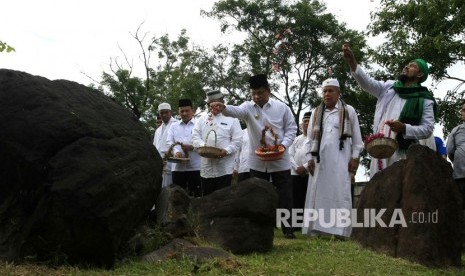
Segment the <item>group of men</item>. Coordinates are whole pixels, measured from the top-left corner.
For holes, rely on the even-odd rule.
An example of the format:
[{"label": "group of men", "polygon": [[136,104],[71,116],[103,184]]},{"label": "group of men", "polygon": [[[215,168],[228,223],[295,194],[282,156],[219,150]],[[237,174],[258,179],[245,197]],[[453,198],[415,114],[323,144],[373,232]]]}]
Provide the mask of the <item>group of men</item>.
[{"label": "group of men", "polygon": [[[194,118],[194,109],[190,100],[179,100],[180,122],[172,118],[170,105],[164,103],[158,107],[163,124],[156,130],[154,142],[162,157],[174,143],[173,155],[177,157],[189,156],[189,163],[165,163],[163,176],[164,186],[171,183],[184,187],[194,196],[204,195],[231,184],[232,174],[246,177],[256,177],[270,181],[275,186],[279,196],[278,208],[286,209],[301,208],[318,210],[341,209],[352,210],[351,182],[359,164],[359,157],[363,144],[356,110],[341,99],[342,91],[337,79],[326,79],[321,86],[323,102],[312,111],[304,114],[301,125],[303,134],[296,137],[298,128],[291,110],[286,104],[271,97],[272,93],[265,74],[250,76],[249,83],[252,100],[237,106],[225,104],[221,91],[212,91],[207,93],[209,112],[198,119]],[[377,98],[373,127],[373,133],[391,131],[400,146],[391,158],[377,160],[372,158],[370,176],[405,157],[406,150],[410,144],[432,137],[435,122],[434,117],[435,101],[428,89],[421,85],[428,76],[428,66],[423,59],[414,59],[404,67],[397,80],[379,81],[368,76],[358,64],[348,44],[342,46],[343,58],[349,66],[351,73],[362,89]],[[321,236],[330,235],[344,239],[350,236],[352,226],[324,225],[318,220],[303,225],[302,234]],[[255,150],[264,144],[276,143],[286,150],[279,160],[263,161],[256,156]],[[205,145],[214,145],[222,149],[216,158],[200,157],[195,150]],[[286,238],[294,238],[295,227],[282,225],[282,229]],[[464,141],[463,147],[457,148],[465,153],[465,128],[455,131],[456,138]],[[263,142],[262,135],[265,128],[272,128],[276,137],[267,132]],[[247,129],[241,130],[239,119],[246,124]],[[461,113],[465,122],[465,104]],[[240,159],[245,169],[239,170]],[[465,180],[465,171],[460,176]],[[465,158],[460,158],[460,162],[465,162]],[[330,212],[324,212],[325,216],[329,216]]]},{"label": "group of men", "polygon": [[[181,120],[177,120],[172,117],[171,106],[167,103],[161,103],[157,108],[163,123],[155,130],[154,143],[164,162],[162,188],[174,184],[180,186],[186,190],[191,196],[198,197],[208,194],[218,189],[225,187],[231,183],[232,176],[235,165],[235,154],[242,146],[243,133],[238,120],[230,117],[225,116],[213,109],[199,118],[194,117],[195,111],[192,101],[188,99],[179,99],[178,110]],[[207,145],[221,149],[214,158],[204,158],[197,153],[196,149]],[[209,91],[207,95],[207,103],[224,101],[221,91]],[[167,155],[174,158],[166,159]]]}]

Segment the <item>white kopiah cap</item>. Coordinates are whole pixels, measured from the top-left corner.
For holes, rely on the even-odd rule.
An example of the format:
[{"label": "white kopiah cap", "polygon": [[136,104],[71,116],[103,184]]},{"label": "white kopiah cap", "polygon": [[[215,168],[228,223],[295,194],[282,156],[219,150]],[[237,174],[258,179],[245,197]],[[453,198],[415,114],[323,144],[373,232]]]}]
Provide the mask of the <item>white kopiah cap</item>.
[{"label": "white kopiah cap", "polygon": [[171,108],[170,104],[166,103],[161,103],[160,105],[159,103],[158,109],[159,113],[161,110],[170,110],[171,112]]},{"label": "white kopiah cap", "polygon": [[323,81],[322,87],[331,86],[338,87],[339,89],[339,83],[337,79],[325,79],[327,80]]}]

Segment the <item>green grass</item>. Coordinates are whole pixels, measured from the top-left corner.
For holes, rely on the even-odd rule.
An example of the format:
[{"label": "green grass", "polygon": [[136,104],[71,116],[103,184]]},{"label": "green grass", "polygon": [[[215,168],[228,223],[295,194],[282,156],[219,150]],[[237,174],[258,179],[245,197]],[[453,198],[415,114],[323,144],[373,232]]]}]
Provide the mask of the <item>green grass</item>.
[{"label": "green grass", "polygon": [[465,275],[465,268],[434,269],[404,260],[376,253],[361,247],[356,243],[351,241],[342,241],[327,239],[311,239],[298,234],[295,240],[284,239],[278,229],[275,233],[274,249],[269,253],[238,256],[232,260],[213,260],[202,263],[196,263],[187,259],[179,260],[170,260],[163,263],[155,264],[144,263],[134,259],[125,260],[117,264],[113,270],[93,269],[87,269],[72,267],[60,267],[55,269],[44,266],[28,264],[17,265],[9,263],[0,263],[0,275],[147,275],[284,275],[393,275]]}]

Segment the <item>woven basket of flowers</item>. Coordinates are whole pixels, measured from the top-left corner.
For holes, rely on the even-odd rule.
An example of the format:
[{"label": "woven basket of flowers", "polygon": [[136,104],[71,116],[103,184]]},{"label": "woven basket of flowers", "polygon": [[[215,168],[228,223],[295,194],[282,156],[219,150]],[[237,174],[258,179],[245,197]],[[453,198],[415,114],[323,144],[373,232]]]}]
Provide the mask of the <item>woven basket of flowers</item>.
[{"label": "woven basket of flowers", "polygon": [[173,163],[184,163],[189,161],[188,153],[185,153],[186,156],[184,157],[177,157],[173,156],[173,153],[172,153],[174,146],[178,145],[182,145],[183,144],[179,142],[175,142],[177,143],[172,144],[168,149],[165,156],[166,161]]},{"label": "woven basket of flowers", "polygon": [[[277,135],[270,126],[265,126],[265,127],[262,131],[262,136],[261,141],[262,147],[259,148],[255,150],[255,152],[259,159],[265,161],[272,161],[281,159],[284,153],[285,149],[283,146],[277,144]],[[266,131],[270,131],[274,138],[274,145],[267,145],[265,139]]]},{"label": "woven basket of flowers", "polygon": [[390,138],[391,134],[391,129],[387,137],[385,136],[383,131],[384,127],[384,123],[379,133],[368,136],[365,141],[365,147],[369,155],[375,158],[380,159],[385,159],[391,157],[398,148],[398,143],[394,138]]}]

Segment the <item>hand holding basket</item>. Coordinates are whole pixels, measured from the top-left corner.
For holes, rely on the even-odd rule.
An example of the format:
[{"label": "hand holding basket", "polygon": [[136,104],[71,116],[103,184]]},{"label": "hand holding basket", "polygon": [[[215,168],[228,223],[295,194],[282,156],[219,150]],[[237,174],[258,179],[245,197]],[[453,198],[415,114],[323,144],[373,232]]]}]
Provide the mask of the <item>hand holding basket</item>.
[{"label": "hand holding basket", "polygon": [[173,156],[173,153],[172,153],[174,146],[178,145],[182,145],[182,143],[180,142],[176,142],[169,147],[165,155],[165,158],[167,162],[176,163],[180,163],[187,162],[190,160],[186,151],[185,153],[186,157],[177,157]]},{"label": "hand holding basket", "polygon": [[391,157],[398,148],[398,144],[396,140],[390,137],[391,135],[391,129],[390,129],[387,137],[384,136],[384,130],[385,122],[383,122],[380,132],[367,138],[366,143],[366,149],[370,156],[379,159],[385,159]]}]

